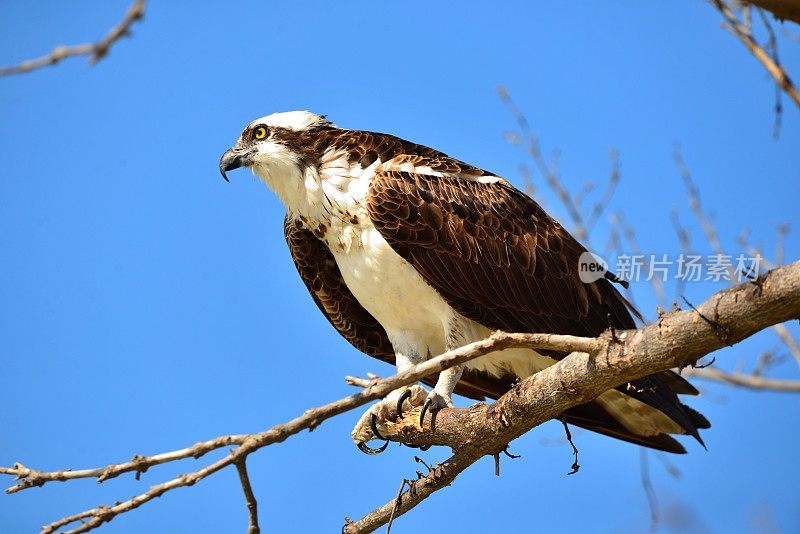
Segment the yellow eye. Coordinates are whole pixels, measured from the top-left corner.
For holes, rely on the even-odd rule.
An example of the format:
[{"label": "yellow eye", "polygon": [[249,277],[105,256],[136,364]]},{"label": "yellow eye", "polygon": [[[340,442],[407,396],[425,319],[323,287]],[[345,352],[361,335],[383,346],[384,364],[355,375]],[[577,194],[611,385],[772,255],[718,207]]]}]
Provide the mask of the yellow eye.
[{"label": "yellow eye", "polygon": [[263,139],[267,137],[268,131],[266,127],[264,126],[259,126],[254,129],[254,138],[258,140],[259,140]]}]

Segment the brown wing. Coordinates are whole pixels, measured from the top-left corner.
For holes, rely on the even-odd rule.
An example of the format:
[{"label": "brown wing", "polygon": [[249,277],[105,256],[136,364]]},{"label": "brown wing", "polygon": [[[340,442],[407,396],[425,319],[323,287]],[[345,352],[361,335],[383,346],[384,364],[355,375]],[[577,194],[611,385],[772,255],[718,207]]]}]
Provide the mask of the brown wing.
[{"label": "brown wing", "polygon": [[379,174],[373,181],[368,196],[368,212],[376,227],[393,248],[413,265],[444,297],[461,314],[490,328],[513,332],[544,332],[590,336],[598,335],[612,325],[618,328],[633,328],[635,324],[624,300],[610,283],[603,279],[591,284],[582,283],[578,275],[579,256],[587,250],[532,200],[505,182],[485,183],[446,175],[440,176],[391,171]]},{"label": "brown wing", "polygon": [[375,318],[364,309],[346,286],[333,256],[325,244],[320,240],[298,220],[292,220],[287,216],[284,223],[284,233],[293,259],[299,274],[317,305],[333,326],[344,338],[360,351],[394,365],[394,352],[385,331]]},{"label": "brown wing", "polygon": [[[316,304],[336,330],[357,349],[371,356],[391,364],[395,364],[395,355],[390,342],[383,328],[373,316],[362,307],[346,285],[333,256],[326,245],[298,220],[293,220],[287,217],[284,223],[285,237],[297,270]],[[497,389],[497,385],[492,382],[490,377],[474,377],[474,385],[465,380],[457,385],[455,393],[477,400],[483,400],[486,395],[492,395]],[[434,386],[436,382],[436,375],[422,380],[428,385]]]},{"label": "brown wing", "polygon": [[[504,181],[485,182],[460,176],[384,171],[374,178],[368,194],[368,213],[376,227],[396,252],[413,265],[453,308],[463,315],[487,327],[512,332],[543,332],[596,337],[610,326],[620,329],[635,328],[635,323],[628,304],[607,279],[584,284],[578,275],[579,257],[586,249],[531,199]],[[704,419],[678,402],[676,392],[689,393],[697,391],[674,373],[659,373],[632,383],[632,388],[623,387],[619,390],[662,411],[700,441],[698,429],[709,425]],[[598,425],[597,430],[610,433],[612,429]]]},{"label": "brown wing", "polygon": [[[293,221],[287,218],[284,225],[285,236],[298,272],[318,307],[338,332],[360,351],[389,363],[394,363],[394,352],[383,328],[357,301],[345,284],[333,257],[327,247],[309,230],[303,227],[300,221]],[[590,403],[573,409],[561,416],[568,422],[636,443],[672,452],[685,451],[680,444],[666,436],[641,437],[629,432],[601,408]],[[509,389],[513,383],[514,377],[497,378],[480,371],[466,370],[455,389],[455,393],[481,401],[486,397],[497,399]],[[437,377],[432,375],[422,381],[433,387]]]}]

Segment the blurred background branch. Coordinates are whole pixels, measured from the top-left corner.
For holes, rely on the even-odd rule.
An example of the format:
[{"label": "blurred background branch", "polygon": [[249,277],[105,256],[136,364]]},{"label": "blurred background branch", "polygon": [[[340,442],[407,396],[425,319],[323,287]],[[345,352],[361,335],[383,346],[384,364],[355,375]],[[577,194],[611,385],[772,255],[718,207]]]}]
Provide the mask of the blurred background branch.
[{"label": "blurred background branch", "polygon": [[48,55],[33,59],[24,61],[14,66],[0,68],[0,76],[25,73],[47,66],[56,65],[65,58],[80,56],[89,56],[90,64],[94,65],[107,56],[111,48],[120,38],[130,35],[130,29],[133,24],[143,18],[145,10],[145,0],[135,0],[126,13],[122,21],[110,29],[105,37],[96,42],[67,46],[61,45],[55,47]]}]

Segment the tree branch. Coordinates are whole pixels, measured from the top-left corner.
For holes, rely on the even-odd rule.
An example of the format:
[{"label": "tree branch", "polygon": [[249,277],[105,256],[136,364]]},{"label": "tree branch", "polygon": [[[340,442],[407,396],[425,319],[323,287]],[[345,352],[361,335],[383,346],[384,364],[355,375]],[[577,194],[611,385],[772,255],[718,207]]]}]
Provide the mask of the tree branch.
[{"label": "tree branch", "polygon": [[0,474],[15,476],[19,483],[5,490],[9,495],[32,487],[37,487],[53,481],[65,481],[84,478],[97,478],[98,484],[127,472],[136,472],[137,479],[152,466],[188,458],[199,458],[212,451],[229,445],[241,445],[250,434],[222,436],[181,449],[164,453],[148,456],[135,455],[131,461],[96,468],[76,470],[67,469],[58,471],[46,472],[31,469],[20,463],[16,463],[12,468],[0,467]]},{"label": "tree branch", "polygon": [[785,69],[768,54],[754,38],[750,29],[741,23],[733,13],[727,3],[722,0],[712,0],[714,6],[718,9],[725,19],[727,23],[724,28],[737,37],[766,69],[780,87],[795,103],[800,109],[800,93],[790,78]]},{"label": "tree branch", "polygon": [[[438,413],[434,428],[420,429],[415,413],[406,414],[396,424],[388,423],[380,429],[386,438],[414,445],[444,445],[454,449],[454,455],[426,476],[412,483],[394,512],[395,518],[410,510],[434,492],[449,484],[459,473],[482,456],[499,452],[510,442],[539,424],[556,417],[566,409],[587,402],[608,390],[635,379],[675,367],[682,367],[717,349],[734,344],[771,325],[800,317],[800,261],[771,271],[753,282],[746,282],[719,292],[692,310],[672,312],[662,315],[656,323],[635,331],[617,332],[617,341],[608,333],[596,339],[601,345],[588,353],[574,352],[556,364],[525,379],[491,406],[479,405],[466,409],[445,409]],[[358,521],[345,525],[343,531],[348,534],[369,532],[386,523],[395,504],[393,500]]]},{"label": "tree branch", "polygon": [[52,481],[94,477],[101,481],[126,472],[142,473],[151,466],[192,456],[197,457],[224,446],[237,445],[229,455],[198,470],[151,487],[148,491],[112,506],[101,505],[44,526],[42,532],[49,533],[77,521],[82,523],[68,533],[87,532],[176,488],[190,486],[230,465],[241,466],[248,455],[263,447],[280,442],[305,429],[313,429],[326,419],[386,395],[392,390],[491,352],[512,348],[528,348],[572,353],[557,364],[524,380],[491,406],[479,404],[468,409],[446,409],[439,412],[434,427],[422,429],[418,425],[418,413],[407,414],[396,423],[388,423],[380,430],[393,440],[418,445],[447,445],[455,451],[453,456],[418,480],[409,483],[409,490],[361,520],[345,526],[345,533],[370,531],[411,509],[425,498],[448,484],[462,471],[483,456],[503,451],[509,442],[542,422],[556,417],[565,409],[588,401],[605,391],[631,380],[662,370],[691,363],[713,350],[735,343],[770,325],[800,317],[800,261],[769,272],[755,280],[721,291],[693,310],[663,314],[656,324],[637,330],[603,334],[595,339],[563,335],[495,333],[489,338],[452,351],[385,379],[371,379],[359,393],[307,411],[300,417],[257,434],[223,436],[176,451],[148,457],[135,457],[129,462],[79,471],[64,470],[48,473],[34,470],[17,463],[13,468],[0,468],[0,474],[15,475],[19,481],[6,492],[11,493]]},{"label": "tree branch", "polygon": [[[701,203],[698,189],[677,145],[673,151],[673,158],[684,183],[690,207],[695,217],[701,226],[708,242],[715,253],[721,256],[726,255],[720,241],[718,233],[712,221],[706,214]],[[798,364],[800,364],[800,347],[786,327],[781,324],[774,324],[772,328],[794,357]],[[760,250],[749,245],[746,231],[738,239],[739,244],[750,254],[760,259],[767,268],[772,268],[776,265],[764,258]],[[783,251],[783,240],[788,229],[787,225],[782,225],[778,228],[776,244],[778,256],[782,261]],[[731,281],[736,279],[736,274],[733,266],[727,266],[728,276]]]},{"label": "tree branch", "polygon": [[[573,231],[578,240],[588,240],[589,232],[578,208],[569,193],[563,185],[557,172],[547,164],[542,154],[538,139],[531,130],[526,117],[517,107],[505,87],[501,85],[497,87],[498,96],[513,115],[524,138],[526,150],[535,163],[543,177],[562,203],[573,222]],[[612,172],[609,183],[613,185],[610,190],[612,195],[615,185],[614,178],[619,178],[618,174],[614,175],[613,168],[614,163],[612,159]]]},{"label": "tree branch", "polygon": [[769,378],[757,375],[729,372],[723,370],[715,367],[708,367],[704,368],[688,368],[683,370],[682,374],[688,377],[721,382],[750,389],[761,390],[766,390],[780,392],[800,392],[800,380],[785,380]]},{"label": "tree branch", "polygon": [[250,454],[261,448],[280,442],[305,429],[313,430],[326,419],[345,412],[386,395],[391,391],[493,351],[522,347],[569,352],[575,350],[595,351],[602,343],[600,339],[562,335],[540,334],[511,334],[498,332],[487,339],[454,350],[385,379],[376,379],[359,393],[307,411],[301,416],[260,433],[223,436],[172,452],[146,457],[135,456],[131,461],[92,469],[45,472],[28,468],[20,463],[10,467],[0,467],[0,474],[15,476],[19,482],[5,491],[10,494],[54,481],[65,481],[80,478],[96,478],[100,482],[127,472],[137,472],[137,476],[151,466],[190,457],[198,458],[210,451],[229,445],[240,445],[227,456],[203,468],[152,487],[146,492],[113,506],[102,505],[44,526],[41,533],[49,533],[78,520],[83,523],[67,534],[87,532],[176,488],[190,486],[224,468],[242,461]]},{"label": "tree branch", "polygon": [[236,462],[236,466],[245,497],[249,517],[248,534],[260,534],[260,529],[258,521],[257,507],[257,503],[249,478],[246,465],[246,458],[242,457]]},{"label": "tree branch", "polygon": [[135,0],[126,13],[122,21],[111,29],[105,37],[94,43],[87,43],[70,46],[56,46],[47,56],[25,61],[15,66],[0,68],[0,76],[24,73],[43,67],[56,64],[65,58],[79,56],[90,56],[90,63],[95,64],[105,57],[113,46],[121,37],[129,35],[131,26],[143,18],[145,10],[145,0]]}]

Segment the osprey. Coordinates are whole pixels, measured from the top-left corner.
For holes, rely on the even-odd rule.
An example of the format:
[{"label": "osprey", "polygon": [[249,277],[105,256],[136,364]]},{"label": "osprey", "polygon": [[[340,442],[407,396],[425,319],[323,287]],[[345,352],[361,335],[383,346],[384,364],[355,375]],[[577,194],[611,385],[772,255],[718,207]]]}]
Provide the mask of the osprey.
[{"label": "osprey", "polygon": [[[401,371],[438,354],[487,337],[494,331],[566,334],[595,337],[607,329],[634,329],[633,309],[613,285],[613,274],[586,284],[578,276],[579,257],[587,250],[538,204],[502,178],[433,149],[386,134],[338,128],[324,117],[303,110],[273,114],[253,121],[244,129],[235,145],[222,155],[219,166],[223,177],[234,168],[249,167],[280,199],[286,207],[284,234],[295,264],[315,303],[338,332],[360,351],[395,365]],[[680,402],[677,394],[697,395],[697,390],[674,372],[657,373],[606,392],[593,401],[567,410],[560,417],[566,422],[632,443],[681,454],[686,449],[668,434],[690,434],[702,444],[698,429],[711,426],[703,416]],[[379,436],[378,423],[397,416],[405,407],[423,407],[420,418],[452,405],[453,392],[476,400],[499,398],[518,380],[552,365],[566,353],[511,349],[495,352],[423,380],[432,390],[415,385],[395,391],[368,409],[356,425],[351,436],[363,452],[378,453],[365,442]]]}]

